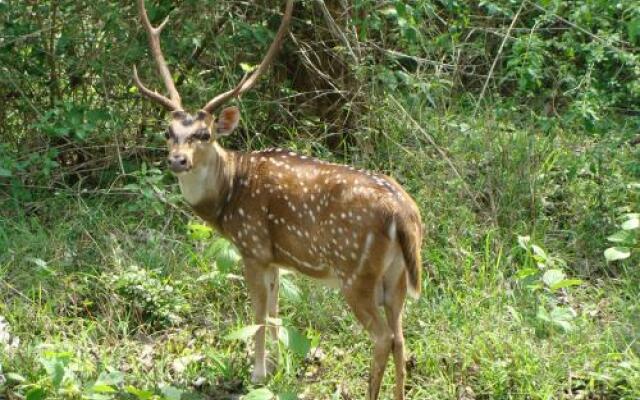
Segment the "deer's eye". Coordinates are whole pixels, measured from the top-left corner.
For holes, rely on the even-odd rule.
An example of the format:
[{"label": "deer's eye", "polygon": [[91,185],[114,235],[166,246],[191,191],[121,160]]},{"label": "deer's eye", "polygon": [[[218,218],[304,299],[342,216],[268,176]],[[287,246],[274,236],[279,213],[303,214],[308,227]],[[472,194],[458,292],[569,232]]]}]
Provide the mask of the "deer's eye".
[{"label": "deer's eye", "polygon": [[174,132],[173,131],[171,127],[169,127],[165,132],[165,139],[167,140],[175,138]]},{"label": "deer's eye", "polygon": [[193,139],[201,141],[207,141],[209,140],[211,136],[208,130],[206,129],[198,129],[192,136]]}]

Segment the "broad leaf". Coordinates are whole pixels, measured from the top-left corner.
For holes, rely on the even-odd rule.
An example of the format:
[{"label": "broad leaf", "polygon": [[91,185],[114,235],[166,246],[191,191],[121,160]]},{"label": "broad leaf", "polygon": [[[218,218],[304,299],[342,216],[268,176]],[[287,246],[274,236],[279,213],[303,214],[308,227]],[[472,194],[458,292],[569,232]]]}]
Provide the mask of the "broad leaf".
[{"label": "broad leaf", "polygon": [[610,247],[604,251],[604,255],[607,261],[613,261],[625,259],[630,256],[630,251],[628,247],[617,246],[615,247]]},{"label": "broad leaf", "polygon": [[126,392],[133,395],[139,400],[147,400],[151,399],[154,395],[154,392],[151,391],[138,389],[132,386],[127,386],[125,389]]},{"label": "broad leaf", "polygon": [[290,300],[295,301],[300,301],[301,295],[300,289],[298,287],[291,279],[287,277],[283,277],[281,280],[281,286],[283,297]]},{"label": "broad leaf", "polygon": [[583,281],[579,279],[564,279],[550,286],[551,291],[555,291],[559,289],[573,286],[577,286],[582,285]]},{"label": "broad leaf", "polygon": [[310,348],[310,340],[305,336],[300,333],[292,327],[281,327],[278,332],[278,336],[280,341],[288,348],[301,357],[306,356]]},{"label": "broad leaf", "polygon": [[92,400],[113,400],[113,394],[106,394],[94,392],[92,393],[86,393],[83,395],[83,399]]},{"label": "broad leaf", "polygon": [[218,242],[220,242],[219,246],[219,250],[216,255],[216,263],[220,271],[224,273],[230,272],[232,268],[236,265],[240,258],[239,254],[231,244],[231,243],[223,239],[219,239]]},{"label": "broad leaf", "polygon": [[225,340],[246,340],[254,336],[259,329],[260,329],[261,325],[249,325],[236,330],[232,332],[225,336]]},{"label": "broad leaf", "polygon": [[516,278],[520,280],[536,274],[540,271],[539,270],[535,268],[523,268],[516,273]]},{"label": "broad leaf", "polygon": [[530,237],[528,236],[518,236],[517,239],[518,243],[520,247],[526,250],[530,249],[529,248]]},{"label": "broad leaf", "polygon": [[169,385],[165,385],[160,387],[160,390],[165,400],[181,400],[182,395],[183,391],[174,387]]},{"label": "broad leaf", "polygon": [[58,359],[42,359],[41,363],[46,369],[52,384],[56,389],[59,388],[64,378],[65,372],[65,367],[62,362]]},{"label": "broad leaf", "polygon": [[265,388],[261,388],[253,390],[244,396],[242,396],[242,400],[272,400],[276,397],[275,396],[269,389]]},{"label": "broad leaf", "polygon": [[40,387],[36,387],[28,391],[26,395],[26,400],[41,400],[45,398],[46,393],[44,389]]},{"label": "broad leaf", "polygon": [[204,240],[209,238],[212,236],[213,232],[212,228],[202,224],[193,223],[189,223],[187,226],[188,234],[189,238],[193,240]]},{"label": "broad leaf", "polygon": [[622,223],[621,227],[622,229],[627,231],[636,229],[640,227],[640,217],[636,215],[632,215],[632,216],[623,223]]},{"label": "broad leaf", "polygon": [[633,242],[634,238],[634,233],[628,230],[620,230],[607,238],[610,242],[626,244],[630,244]]},{"label": "broad leaf", "polygon": [[220,276],[220,272],[216,270],[207,273],[200,276],[196,279],[196,282],[209,281],[215,281],[218,276]]},{"label": "broad leaf", "polygon": [[10,380],[21,383],[26,381],[26,378],[19,374],[15,373],[7,373],[6,376],[7,379]]},{"label": "broad leaf", "polygon": [[542,278],[543,282],[549,287],[551,287],[555,285],[559,282],[565,279],[566,276],[564,272],[560,270],[556,269],[552,269],[545,272]]},{"label": "broad leaf", "polygon": [[123,373],[116,371],[109,372],[102,372],[93,386],[102,385],[113,386],[117,386],[123,383],[124,377]]},{"label": "broad leaf", "polygon": [[102,384],[94,384],[91,388],[92,391],[96,393],[114,393],[118,391],[112,387],[113,386]]},{"label": "broad leaf", "polygon": [[555,307],[549,315],[551,322],[556,325],[567,331],[573,330],[573,324],[571,323],[574,318],[576,314],[574,310],[569,307]]},{"label": "broad leaf", "polygon": [[540,247],[532,243],[531,248],[535,256],[539,257],[542,261],[546,261],[548,258],[548,257],[545,251]]}]

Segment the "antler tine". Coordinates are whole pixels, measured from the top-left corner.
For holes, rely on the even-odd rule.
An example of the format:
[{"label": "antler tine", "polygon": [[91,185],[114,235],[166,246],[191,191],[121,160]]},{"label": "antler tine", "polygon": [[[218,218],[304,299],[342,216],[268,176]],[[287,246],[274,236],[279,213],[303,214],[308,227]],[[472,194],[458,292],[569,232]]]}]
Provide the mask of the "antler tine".
[{"label": "antler tine", "polygon": [[133,76],[134,82],[142,94],[164,106],[168,111],[175,111],[181,109],[181,107],[177,105],[170,99],[158,93],[147,88],[140,80],[138,75],[136,65],[133,68]]},{"label": "antler tine", "polygon": [[170,111],[182,110],[181,98],[176,88],[161,49],[160,44],[160,34],[170,18],[168,16],[158,27],[153,27],[148,17],[145,6],[144,0],[138,0],[138,9],[141,21],[147,31],[149,44],[153,56],[155,60],[160,74],[169,93],[170,99],[145,87],[140,80],[134,66],[134,81],[143,94],[161,104]]},{"label": "antler tine", "polygon": [[203,107],[203,110],[211,113],[221,105],[230,99],[239,96],[253,87],[256,83],[258,79],[267,69],[277,53],[287,31],[291,19],[293,7],[293,0],[288,0],[286,6],[284,15],[277,33],[264,58],[256,70],[250,75],[245,75],[238,85],[235,88],[220,94],[216,96]]}]

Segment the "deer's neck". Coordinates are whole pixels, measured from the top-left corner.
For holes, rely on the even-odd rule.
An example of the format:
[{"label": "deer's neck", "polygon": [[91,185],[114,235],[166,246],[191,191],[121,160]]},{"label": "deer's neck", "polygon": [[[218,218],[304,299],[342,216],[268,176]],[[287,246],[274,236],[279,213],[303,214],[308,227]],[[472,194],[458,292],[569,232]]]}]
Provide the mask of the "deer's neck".
[{"label": "deer's neck", "polygon": [[214,142],[208,150],[201,155],[202,159],[193,161],[198,167],[186,174],[178,175],[181,191],[185,199],[192,207],[197,214],[206,221],[219,227],[219,220],[232,199],[238,174],[242,168],[241,155],[235,152],[226,150]]}]

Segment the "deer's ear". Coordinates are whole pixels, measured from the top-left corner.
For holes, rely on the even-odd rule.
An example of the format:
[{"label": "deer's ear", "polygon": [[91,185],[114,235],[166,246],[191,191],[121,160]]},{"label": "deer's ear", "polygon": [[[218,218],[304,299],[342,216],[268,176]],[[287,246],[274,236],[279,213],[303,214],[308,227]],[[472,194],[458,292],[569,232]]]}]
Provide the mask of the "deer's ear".
[{"label": "deer's ear", "polygon": [[215,126],[216,136],[225,136],[231,134],[238,125],[240,117],[239,109],[236,107],[230,107],[223,109],[217,119]]}]

